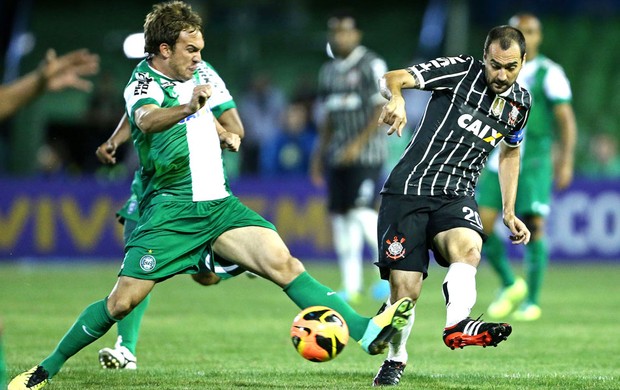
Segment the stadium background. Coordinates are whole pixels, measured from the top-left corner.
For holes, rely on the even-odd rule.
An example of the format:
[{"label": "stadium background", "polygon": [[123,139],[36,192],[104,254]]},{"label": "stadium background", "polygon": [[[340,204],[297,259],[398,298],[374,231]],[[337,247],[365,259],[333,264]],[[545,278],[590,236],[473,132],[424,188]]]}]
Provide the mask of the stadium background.
[{"label": "stadium background", "polygon": [[[618,138],[620,118],[620,99],[614,95],[620,84],[615,74],[616,52],[611,49],[620,36],[620,1],[525,1],[515,2],[442,0],[432,1],[338,2],[357,11],[364,34],[363,43],[385,57],[391,69],[403,67],[418,59],[464,53],[481,56],[483,37],[491,26],[502,24],[517,11],[528,10],[537,13],[543,22],[545,37],[542,52],[563,65],[572,84],[579,134],[577,168],[590,158],[586,147],[589,135],[602,130]],[[43,180],[37,172],[35,155],[52,127],[61,136],[75,139],[75,145],[84,151],[82,165],[97,165],[93,151],[113,129],[111,125],[99,130],[89,113],[94,94],[67,92],[42,97],[0,125],[0,261],[70,259],[118,259],[122,251],[120,228],[113,214],[128,195],[128,177],[112,180],[111,175],[91,174]],[[277,84],[290,94],[301,85],[313,86],[325,55],[325,20],[334,7],[332,1],[290,0],[282,1],[216,0],[191,2],[204,17],[206,46],[202,55],[220,71],[234,97],[241,95],[252,73],[267,69]],[[61,53],[82,46],[101,55],[102,72],[95,80],[96,89],[111,107],[122,107],[122,89],[136,61],[124,56],[121,43],[128,34],[140,31],[145,13],[149,11],[152,1],[61,2],[25,0],[0,2],[2,64],[0,68],[6,82],[34,68],[49,46]],[[581,175],[569,191],[558,195],[548,230],[551,237],[552,256],[555,261],[617,261],[620,257],[620,179],[598,180]],[[297,257],[332,260],[331,242],[322,193],[302,178],[285,182],[239,177],[232,182],[233,190],[247,202],[274,222]]]}]

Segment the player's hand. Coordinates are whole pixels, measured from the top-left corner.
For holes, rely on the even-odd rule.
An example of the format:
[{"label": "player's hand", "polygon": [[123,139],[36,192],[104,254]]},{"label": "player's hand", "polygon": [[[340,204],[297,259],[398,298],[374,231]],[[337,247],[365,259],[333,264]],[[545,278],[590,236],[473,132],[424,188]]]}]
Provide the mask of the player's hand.
[{"label": "player's hand", "polygon": [[219,133],[220,144],[222,149],[237,152],[239,149],[241,141],[240,137],[237,134],[226,131]]},{"label": "player's hand", "polygon": [[189,103],[187,104],[188,110],[192,114],[196,112],[203,107],[206,103],[208,98],[211,96],[212,90],[210,84],[204,85],[199,85],[194,88],[192,96]]},{"label": "player's hand", "polygon": [[115,156],[117,148],[117,144],[109,140],[99,146],[96,151],[96,155],[100,162],[104,164],[112,164],[112,165],[116,163],[116,158]]},{"label": "player's hand", "polygon": [[392,96],[388,103],[385,104],[380,115],[378,122],[379,125],[386,124],[391,125],[386,134],[390,135],[396,132],[400,138],[402,135],[402,131],[407,122],[405,106],[405,102],[402,96]]},{"label": "player's hand", "polygon": [[503,219],[505,226],[507,226],[511,233],[509,237],[513,244],[528,244],[530,240],[531,234],[529,230],[523,222],[518,218],[512,214],[504,214]]},{"label": "player's hand", "polygon": [[84,91],[90,91],[92,88],[92,82],[82,77],[97,74],[99,70],[99,56],[90,52],[86,49],[75,50],[58,57],[53,49],[49,49],[44,60],[39,67],[39,71],[44,82],[45,88],[50,91],[59,91],[68,88],[72,88]]}]

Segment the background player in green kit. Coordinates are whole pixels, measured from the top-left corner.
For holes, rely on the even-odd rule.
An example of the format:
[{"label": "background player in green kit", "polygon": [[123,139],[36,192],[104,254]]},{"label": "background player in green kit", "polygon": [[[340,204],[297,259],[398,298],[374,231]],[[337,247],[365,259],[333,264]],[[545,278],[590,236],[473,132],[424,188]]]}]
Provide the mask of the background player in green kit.
[{"label": "background player in green kit", "polygon": [[137,65],[125,90],[124,96],[133,139],[140,161],[140,176],[144,190],[140,205],[140,219],[125,248],[126,253],[117,282],[108,296],[85,308],[51,354],[31,369],[15,377],[9,384],[9,390],[43,388],[71,356],[101,337],[118,321],[130,313],[150,292],[156,284],[180,273],[196,274],[207,255],[213,252],[277,284],[299,308],[320,305],[329,307],[340,313],[347,323],[351,337],[369,354],[383,353],[390,340],[406,326],[413,306],[411,299],[403,298],[381,313],[371,318],[359,315],[332,290],[321,284],[306,272],[302,263],[291,254],[272,224],[244,205],[231,193],[223,166],[221,145],[236,152],[241,144],[239,136],[226,130],[216,120],[207,102],[212,93],[205,75],[201,54],[204,44],[201,28],[202,20],[188,5],[180,1],[156,4],[144,23],[146,59]]},{"label": "background player in green kit", "polygon": [[[522,160],[518,186],[516,209],[532,233],[532,239],[525,249],[525,271],[527,280],[516,277],[510,265],[504,244],[493,230],[495,220],[501,209],[499,186],[496,166],[492,157],[481,177],[477,195],[480,214],[485,231],[490,236],[483,247],[484,253],[501,280],[502,288],[486,312],[492,318],[503,318],[512,312],[515,320],[530,321],[538,319],[541,315],[539,297],[548,260],[548,250],[544,232],[544,223],[550,209],[551,194],[554,180],[557,189],[562,190],[570,184],[573,176],[573,158],[577,132],[575,119],[571,103],[572,96],[569,82],[562,68],[538,51],[542,40],[541,22],[532,14],[519,14],[510,19],[510,24],[521,30],[526,39],[527,60],[517,80],[531,92],[533,102],[526,130],[527,137],[522,148]],[[552,156],[552,148],[555,142],[557,155]]]},{"label": "background player in green kit", "polygon": [[[137,369],[136,349],[141,322],[150,301],[150,293],[132,312],[117,324],[118,334],[117,341],[114,348],[104,348],[99,351],[99,360],[103,368],[120,369]],[[224,128],[242,138],[244,134],[244,129],[233,99],[221,78],[209,63],[204,62],[204,68],[212,88],[212,94],[208,102],[213,113]],[[131,185],[131,196],[117,214],[119,220],[123,225],[124,242],[127,243],[137,224],[140,214],[138,205],[143,193],[141,178],[137,170]],[[206,286],[215,284],[245,271],[241,268],[216,256],[213,262],[215,272],[211,272],[210,265],[205,261],[205,268],[192,276],[195,281]],[[112,164],[116,163],[115,153],[118,147],[131,139],[130,126],[125,114],[114,132],[107,141],[98,147],[96,153],[101,163]]]}]

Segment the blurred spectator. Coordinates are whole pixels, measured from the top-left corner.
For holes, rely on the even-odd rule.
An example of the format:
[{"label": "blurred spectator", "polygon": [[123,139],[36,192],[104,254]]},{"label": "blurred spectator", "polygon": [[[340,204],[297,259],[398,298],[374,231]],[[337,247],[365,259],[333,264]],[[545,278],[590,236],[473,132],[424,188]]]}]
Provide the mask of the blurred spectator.
[{"label": "blurred spectator", "polygon": [[270,176],[281,175],[308,175],[309,163],[317,135],[315,127],[311,121],[307,105],[302,100],[298,100],[288,105],[285,114],[284,123],[272,142],[265,144],[261,151],[261,174]]},{"label": "blurred spectator", "polygon": [[598,133],[591,136],[588,145],[590,158],[581,165],[581,172],[589,177],[598,178],[620,178],[620,155],[618,155],[618,140],[613,136],[607,133]]},{"label": "blurred spectator", "polygon": [[286,101],[285,96],[281,89],[274,85],[268,74],[262,72],[256,74],[252,79],[248,88],[239,100],[239,113],[245,128],[245,136],[240,150],[242,159],[241,164],[241,174],[258,174],[261,159],[260,154],[264,145],[268,145],[273,142],[282,124],[283,115],[286,108]]}]

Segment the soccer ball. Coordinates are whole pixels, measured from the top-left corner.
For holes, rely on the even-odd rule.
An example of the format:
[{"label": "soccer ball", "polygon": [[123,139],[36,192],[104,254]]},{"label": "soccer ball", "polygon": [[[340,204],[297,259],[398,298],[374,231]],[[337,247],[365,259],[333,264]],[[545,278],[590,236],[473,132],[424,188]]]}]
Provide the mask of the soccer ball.
[{"label": "soccer ball", "polygon": [[310,361],[317,362],[323,362],[331,360],[337,356],[343,350],[349,339],[349,334],[347,325],[343,318],[340,314],[328,307],[322,306],[312,306],[301,311],[294,319],[291,329],[291,337],[294,347],[301,356]]}]

